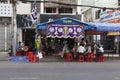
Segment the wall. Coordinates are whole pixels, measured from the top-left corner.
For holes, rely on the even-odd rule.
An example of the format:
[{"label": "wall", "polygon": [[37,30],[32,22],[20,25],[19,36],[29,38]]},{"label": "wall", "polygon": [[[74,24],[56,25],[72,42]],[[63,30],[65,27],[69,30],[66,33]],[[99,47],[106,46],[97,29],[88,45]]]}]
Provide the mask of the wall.
[{"label": "wall", "polygon": [[17,6],[17,14],[26,14],[24,15],[28,14],[31,14],[31,4],[29,3],[24,3],[18,2],[16,8]]},{"label": "wall", "polygon": [[95,0],[94,4],[95,6],[104,7],[117,7],[118,5],[118,0],[108,0],[110,1],[106,0]]},{"label": "wall", "polygon": [[0,3],[0,53],[2,51],[6,51],[11,47],[12,43],[11,44],[12,40],[12,33],[10,32],[12,32],[11,28],[12,30],[11,25],[12,27],[11,22],[12,22],[11,19],[13,13],[12,9],[13,11],[12,4],[10,4],[5,1],[5,3],[3,2],[4,3]]}]

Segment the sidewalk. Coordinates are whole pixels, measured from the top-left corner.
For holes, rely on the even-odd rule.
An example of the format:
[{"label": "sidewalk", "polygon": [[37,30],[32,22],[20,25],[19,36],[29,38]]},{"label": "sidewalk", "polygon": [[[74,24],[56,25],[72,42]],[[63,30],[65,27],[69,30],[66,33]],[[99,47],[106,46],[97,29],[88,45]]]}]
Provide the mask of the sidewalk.
[{"label": "sidewalk", "polygon": [[0,61],[8,61],[10,57],[8,53],[9,52],[0,52]]},{"label": "sidewalk", "polygon": [[110,62],[110,61],[115,62],[116,61],[120,61],[120,58],[119,54],[104,54],[106,63],[107,61]]},{"label": "sidewalk", "polygon": [[60,56],[45,56],[47,57],[43,57],[40,61],[41,62],[66,62],[65,58],[61,58]]},{"label": "sidewalk", "polygon": [[[61,56],[55,55],[53,56],[47,56],[41,59],[40,62],[66,62],[66,60],[65,59],[60,57]],[[119,54],[104,54],[105,58],[105,62],[110,62],[113,61],[111,62],[120,61],[120,59]],[[7,52],[0,52],[0,61],[9,61],[10,57],[11,58]],[[72,61],[75,62],[77,61]],[[93,60],[93,62],[94,62],[94,61]]]}]

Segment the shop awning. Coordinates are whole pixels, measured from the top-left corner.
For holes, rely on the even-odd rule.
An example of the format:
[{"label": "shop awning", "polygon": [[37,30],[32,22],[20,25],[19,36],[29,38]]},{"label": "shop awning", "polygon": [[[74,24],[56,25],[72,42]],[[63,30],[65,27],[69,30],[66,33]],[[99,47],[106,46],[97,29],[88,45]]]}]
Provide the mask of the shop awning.
[{"label": "shop awning", "polygon": [[46,23],[39,23],[41,24],[37,24],[37,29],[46,29]]},{"label": "shop awning", "polygon": [[120,32],[120,24],[107,23],[88,23],[89,27],[90,26],[96,27],[94,28],[98,31],[107,32]]},{"label": "shop awning", "polygon": [[[51,22],[41,23],[37,24],[37,29],[46,29],[47,27],[46,23],[47,24],[63,24],[63,20],[66,20],[68,19],[75,20],[71,23],[74,24],[83,24],[84,26],[84,30],[94,30],[95,29],[94,26],[92,26],[88,24],[75,19],[67,17],[59,19],[58,19]],[[65,23],[64,22],[64,24],[65,24]]]},{"label": "shop awning", "polygon": [[[105,32],[120,32],[120,25],[118,22],[117,24],[111,23],[86,23],[78,21],[75,20],[75,21],[73,21],[72,25],[73,24],[83,24],[84,26],[84,30],[93,30]],[[37,25],[37,29],[46,29],[47,27],[46,23],[47,24],[61,24],[64,19],[66,20],[67,19],[72,19],[73,20],[75,19],[70,18],[66,17],[68,18],[64,18],[56,20],[52,22],[41,23]]]}]

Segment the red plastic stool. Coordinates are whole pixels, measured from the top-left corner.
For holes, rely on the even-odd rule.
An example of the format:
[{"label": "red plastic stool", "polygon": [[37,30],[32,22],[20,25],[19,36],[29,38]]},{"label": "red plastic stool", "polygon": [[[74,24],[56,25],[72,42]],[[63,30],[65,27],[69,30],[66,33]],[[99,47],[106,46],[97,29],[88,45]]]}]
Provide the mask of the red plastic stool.
[{"label": "red plastic stool", "polygon": [[67,53],[66,56],[66,60],[68,61],[72,61],[73,59],[73,55],[71,53]]},{"label": "red plastic stool", "polygon": [[16,51],[16,56],[21,56],[21,52],[20,51]]},{"label": "red plastic stool", "polygon": [[39,62],[39,60],[37,56],[35,55],[33,55],[33,62]]},{"label": "red plastic stool", "polygon": [[87,55],[86,57],[86,61],[91,62],[92,62],[93,58],[91,55]]},{"label": "red plastic stool", "polygon": [[99,55],[98,58],[98,62],[104,62],[105,58],[104,60],[104,55]]},{"label": "red plastic stool", "polygon": [[79,55],[78,58],[79,63],[80,62],[84,62],[84,56],[83,55]]},{"label": "red plastic stool", "polygon": [[34,52],[29,52],[28,55],[28,60],[29,62],[33,62],[34,56]]},{"label": "red plastic stool", "polygon": [[91,62],[92,62],[95,55],[95,54],[94,50],[93,52],[87,55],[86,57],[86,61]]}]

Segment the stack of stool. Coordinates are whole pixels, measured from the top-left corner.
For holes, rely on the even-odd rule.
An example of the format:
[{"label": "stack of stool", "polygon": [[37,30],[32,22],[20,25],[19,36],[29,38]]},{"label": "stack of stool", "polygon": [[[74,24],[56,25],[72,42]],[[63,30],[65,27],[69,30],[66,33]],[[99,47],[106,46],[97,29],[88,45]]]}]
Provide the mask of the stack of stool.
[{"label": "stack of stool", "polygon": [[66,60],[68,61],[72,61],[73,59],[73,55],[71,53],[67,53],[66,56]]},{"label": "stack of stool", "polygon": [[98,58],[98,62],[104,62],[105,58],[104,60],[104,55],[99,55]]},{"label": "stack of stool", "polygon": [[28,53],[28,61],[31,62],[39,62],[39,60],[35,53],[31,51]]},{"label": "stack of stool", "polygon": [[80,62],[84,62],[84,56],[83,55],[79,55],[78,58],[79,63]]},{"label": "stack of stool", "polygon": [[95,55],[95,52],[93,52],[89,54],[86,56],[86,61],[91,62],[92,62]]},{"label": "stack of stool", "polygon": [[31,50],[28,54],[28,60],[29,62],[33,62],[34,54]]},{"label": "stack of stool", "polygon": [[90,54],[86,56],[86,61],[91,62],[92,62],[93,58]]}]

